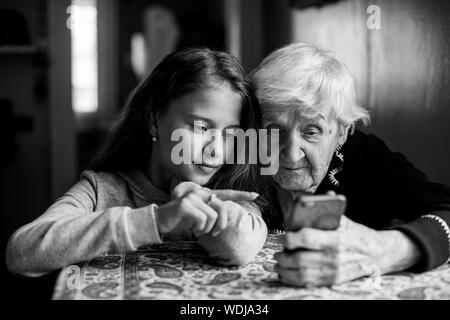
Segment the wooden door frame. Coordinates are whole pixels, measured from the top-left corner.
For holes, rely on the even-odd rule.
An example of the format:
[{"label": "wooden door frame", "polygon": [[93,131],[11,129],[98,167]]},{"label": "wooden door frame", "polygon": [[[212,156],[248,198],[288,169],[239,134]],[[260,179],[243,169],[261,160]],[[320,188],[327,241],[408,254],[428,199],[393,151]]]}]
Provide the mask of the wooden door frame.
[{"label": "wooden door frame", "polygon": [[49,83],[50,87],[49,102],[49,125],[50,129],[49,133],[50,153],[50,192],[51,202],[65,193],[74,182],[76,173],[76,141],[74,115],[72,107],[71,80],[71,36],[66,24],[68,19],[67,10],[71,3],[71,0],[48,0],[48,18],[49,23],[48,28],[49,33],[48,52],[50,62],[49,71]]},{"label": "wooden door frame", "polygon": [[246,70],[249,71],[257,66],[261,60],[262,56],[263,35],[262,34],[262,12],[263,4],[262,0],[224,0],[225,27],[226,33],[227,50],[233,55],[239,59]]}]

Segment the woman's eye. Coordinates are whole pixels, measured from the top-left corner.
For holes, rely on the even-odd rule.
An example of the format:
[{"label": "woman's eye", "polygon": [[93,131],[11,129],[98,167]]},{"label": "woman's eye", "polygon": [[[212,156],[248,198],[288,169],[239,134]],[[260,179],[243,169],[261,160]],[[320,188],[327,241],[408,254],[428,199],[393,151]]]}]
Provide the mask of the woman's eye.
[{"label": "woman's eye", "polygon": [[276,125],[269,125],[264,128],[267,130],[267,133],[269,136],[277,132],[281,137],[282,133],[282,130]]},{"label": "woman's eye", "polygon": [[315,126],[311,126],[313,127],[308,127],[304,132],[305,135],[309,137],[315,137],[321,134],[322,133],[321,129]]}]

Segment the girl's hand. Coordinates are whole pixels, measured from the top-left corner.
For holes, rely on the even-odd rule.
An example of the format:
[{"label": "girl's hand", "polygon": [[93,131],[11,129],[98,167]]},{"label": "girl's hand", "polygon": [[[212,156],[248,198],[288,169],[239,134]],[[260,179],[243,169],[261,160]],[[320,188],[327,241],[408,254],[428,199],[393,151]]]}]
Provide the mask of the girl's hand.
[{"label": "girl's hand", "polygon": [[171,199],[174,199],[181,198],[188,193],[196,189],[201,189],[210,190],[210,189],[202,187],[202,186],[194,182],[189,182],[191,181],[186,182],[182,182],[180,181],[172,188],[171,195]]},{"label": "girl's hand", "polygon": [[[231,204],[223,205],[222,202],[234,200],[235,201],[250,201],[255,199],[258,195],[254,193],[231,190],[211,190],[191,183],[181,183],[172,193],[173,200],[166,204],[157,208],[155,214],[159,231],[162,233],[167,233],[177,229],[190,229],[198,236],[209,233],[214,229],[214,235],[224,229],[228,220],[228,209]],[[179,188],[184,184],[191,187],[183,189]],[[212,202],[217,210],[212,207]]]},{"label": "girl's hand", "polygon": [[345,282],[365,276],[387,273],[406,269],[416,263],[420,253],[412,241],[399,231],[394,230],[386,231],[377,231],[360,224],[354,222],[343,216],[340,227],[333,231],[327,231],[308,228],[304,228],[296,232],[287,232],[283,240],[284,246],[288,251],[275,253],[275,258],[278,263],[275,267],[275,271],[279,274],[281,282],[298,286],[313,286],[330,285]]},{"label": "girl's hand", "polygon": [[208,203],[218,214],[216,222],[210,234],[212,237],[217,236],[220,232],[226,228],[228,224],[238,225],[243,217],[248,214],[248,210],[243,207],[237,203],[233,201],[229,200],[224,201],[214,195]]},{"label": "girl's hand", "polygon": [[254,192],[240,191],[228,189],[215,189],[213,190],[202,186],[194,182],[182,182],[175,186],[170,194],[172,199],[180,198],[184,196],[188,193],[194,190],[200,189],[207,192],[210,197],[213,194],[223,201],[252,201],[256,199],[260,194]]}]

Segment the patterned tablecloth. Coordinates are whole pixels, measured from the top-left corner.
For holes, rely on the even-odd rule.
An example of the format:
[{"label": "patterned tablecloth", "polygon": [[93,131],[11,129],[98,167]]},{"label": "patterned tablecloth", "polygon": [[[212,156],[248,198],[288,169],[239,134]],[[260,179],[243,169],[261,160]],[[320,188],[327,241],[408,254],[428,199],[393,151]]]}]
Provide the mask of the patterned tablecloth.
[{"label": "patterned tablecloth", "polygon": [[253,262],[244,267],[221,267],[211,263],[203,250],[194,242],[169,242],[162,244],[143,247],[137,251],[120,254],[106,254],[90,261],[66,267],[59,275],[52,299],[262,299],[443,299],[450,299],[450,264],[422,274],[402,273],[383,276],[377,279],[365,278],[344,284],[327,287],[306,289],[287,286],[278,281],[277,275],[273,270],[274,263],[273,254],[281,249],[277,234],[269,234],[266,244]]}]

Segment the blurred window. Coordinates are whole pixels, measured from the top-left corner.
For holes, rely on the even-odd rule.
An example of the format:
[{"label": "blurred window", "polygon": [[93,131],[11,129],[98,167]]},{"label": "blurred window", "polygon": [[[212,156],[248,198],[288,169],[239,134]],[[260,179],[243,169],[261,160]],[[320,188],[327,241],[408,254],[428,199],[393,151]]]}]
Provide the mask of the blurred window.
[{"label": "blurred window", "polygon": [[89,113],[96,112],[98,108],[98,52],[97,29],[97,5],[96,0],[72,0],[72,4],[67,8],[67,12],[70,16],[67,22],[67,26],[71,31],[72,77],[72,105],[75,113]]}]

